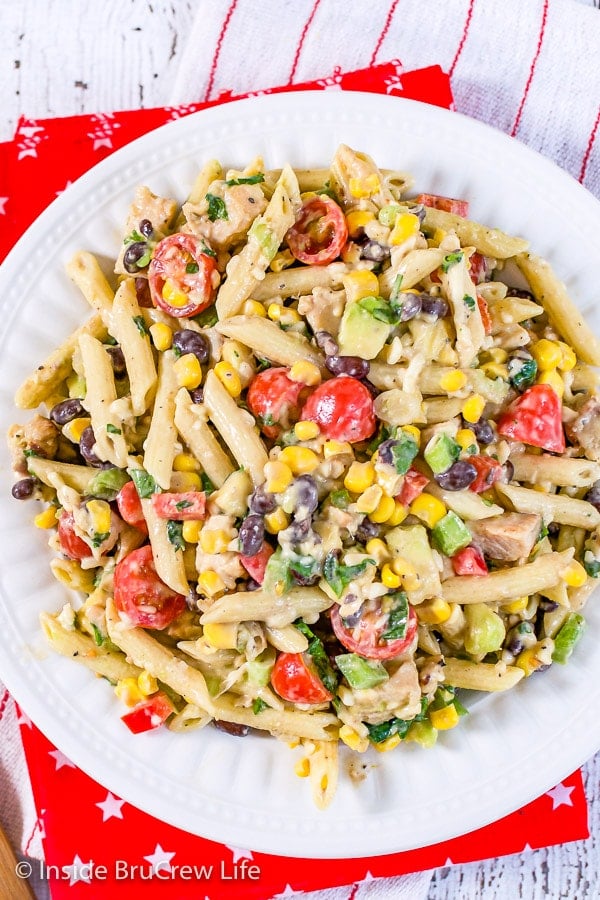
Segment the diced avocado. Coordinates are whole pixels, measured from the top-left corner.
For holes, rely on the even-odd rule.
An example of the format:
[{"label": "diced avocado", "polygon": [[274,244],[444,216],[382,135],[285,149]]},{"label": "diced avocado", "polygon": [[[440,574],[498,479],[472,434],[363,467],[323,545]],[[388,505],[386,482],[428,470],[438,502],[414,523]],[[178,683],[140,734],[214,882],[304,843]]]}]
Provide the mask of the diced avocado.
[{"label": "diced avocado", "polygon": [[439,550],[450,558],[459,551],[470,544],[472,540],[472,535],[460,517],[456,515],[453,511],[449,511],[434,527],[431,533],[433,541]]},{"label": "diced avocado", "polygon": [[481,656],[500,649],[506,635],[505,627],[501,618],[484,603],[466,604],[464,609],[466,620],[466,627],[464,639],[465,648],[468,653],[475,656]]},{"label": "diced avocado", "polygon": [[399,526],[389,531],[385,539],[394,556],[404,558],[413,565],[419,578],[419,584],[416,589],[410,591],[410,600],[413,605],[434,597],[439,596],[441,592],[441,586],[438,568],[437,568],[429,541],[427,531],[423,525],[412,525],[410,526]]},{"label": "diced avocado", "polygon": [[424,453],[424,457],[431,469],[436,474],[446,472],[459,457],[461,450],[459,444],[455,441],[445,432],[440,432],[432,437],[425,448]]},{"label": "diced avocado", "polygon": [[253,660],[249,661],[247,665],[247,673],[248,681],[255,685],[261,686],[266,686],[269,682],[271,672],[275,662],[276,655],[274,649],[269,647]]},{"label": "diced avocado", "polygon": [[406,736],[406,740],[416,742],[425,748],[431,747],[436,743],[438,732],[428,720],[413,722],[411,725]]},{"label": "diced avocado", "polygon": [[353,653],[349,653],[336,656],[335,661],[338,667],[353,689],[366,689],[375,687],[389,679],[389,675],[381,662],[377,660],[367,660]]},{"label": "diced avocado", "polygon": [[374,359],[384,346],[390,332],[390,325],[375,318],[364,308],[356,302],[347,303],[341,320],[338,338],[339,354],[346,356],[357,356],[369,360]]}]

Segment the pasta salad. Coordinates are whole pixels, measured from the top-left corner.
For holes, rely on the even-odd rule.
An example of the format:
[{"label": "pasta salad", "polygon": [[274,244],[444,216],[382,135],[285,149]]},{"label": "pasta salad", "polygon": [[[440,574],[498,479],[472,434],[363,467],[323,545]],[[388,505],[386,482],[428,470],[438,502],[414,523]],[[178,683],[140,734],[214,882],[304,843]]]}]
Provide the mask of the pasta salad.
[{"label": "pasta salad", "polygon": [[335,793],[339,741],[354,751],[389,751],[410,740],[429,748],[467,712],[457,691],[504,691],[555,663],[566,664],[585,628],[582,610],[600,572],[600,421],[596,371],[600,346],[547,263],[530,252],[527,241],[470,220],[468,201],[415,192],[408,174],[379,168],[371,158],[342,144],[327,170],[267,170],[259,157],[240,172],[207,162],[183,204],[138,187],[109,279],[92,253],[78,252],[66,269],[92,308],[92,316],[38,367],[17,392],[16,406],[38,412],[9,431],[15,474],[13,497],[41,502],[33,523],[49,532],[52,574],[74,592],[61,611],[41,614],[42,629],[53,648],[109,680],[123,707],[123,724],[136,734],[164,726],[181,732],[211,725],[238,737],[259,729],[301,748],[295,772],[310,778],[316,803],[326,805]]}]

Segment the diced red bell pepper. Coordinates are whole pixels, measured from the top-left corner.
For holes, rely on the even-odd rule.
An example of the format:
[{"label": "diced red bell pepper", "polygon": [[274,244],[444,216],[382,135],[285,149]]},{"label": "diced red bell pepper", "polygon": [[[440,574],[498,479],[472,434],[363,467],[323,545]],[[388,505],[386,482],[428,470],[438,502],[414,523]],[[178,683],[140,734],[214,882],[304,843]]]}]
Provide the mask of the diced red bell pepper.
[{"label": "diced red bell pepper", "polygon": [[240,555],[240,561],[243,566],[251,577],[259,584],[263,584],[267,564],[274,551],[273,547],[264,540],[263,544],[258,553],[252,556]]},{"label": "diced red bell pepper", "polygon": [[415,202],[440,210],[464,217],[468,217],[469,207],[469,203],[467,200],[444,197],[444,196],[422,193],[415,198]]},{"label": "diced red bell pepper", "polygon": [[157,515],[161,518],[183,521],[204,519],[206,514],[206,495],[204,491],[189,491],[185,492],[167,492],[152,494],[151,499],[152,507]]},{"label": "diced red bell pepper", "polygon": [[495,482],[499,480],[503,473],[502,465],[496,460],[490,457],[479,455],[468,456],[468,462],[472,464],[477,470],[477,477],[469,486],[470,490],[477,493],[481,493],[492,487]]},{"label": "diced red bell pepper", "polygon": [[491,334],[492,328],[492,321],[488,305],[485,299],[478,294],[477,293],[476,299],[482,322],[485,333],[487,335]]},{"label": "diced red bell pepper", "polygon": [[135,706],[132,710],[121,717],[122,720],[132,733],[136,734],[146,732],[159,727],[167,720],[170,715],[176,711],[171,701],[164,692],[160,691]]},{"label": "diced red bell pepper", "polygon": [[469,261],[469,268],[470,276],[476,285],[486,280],[488,276],[491,272],[495,261],[475,251],[475,252],[471,254]]},{"label": "diced red bell pepper", "polygon": [[485,560],[483,555],[479,549],[473,545],[470,545],[461,550],[452,557],[452,564],[456,575],[467,575],[484,576],[489,574]]},{"label": "diced red bell pepper", "polygon": [[399,494],[395,497],[403,506],[408,506],[412,503],[414,499],[420,495],[429,481],[427,477],[415,469],[411,467],[404,476],[402,487]]},{"label": "diced red bell pepper", "polygon": [[566,447],[561,415],[562,407],[561,400],[556,392],[547,384],[535,384],[514,401],[509,408],[500,418],[497,425],[497,431],[504,437],[553,452],[562,453]]}]

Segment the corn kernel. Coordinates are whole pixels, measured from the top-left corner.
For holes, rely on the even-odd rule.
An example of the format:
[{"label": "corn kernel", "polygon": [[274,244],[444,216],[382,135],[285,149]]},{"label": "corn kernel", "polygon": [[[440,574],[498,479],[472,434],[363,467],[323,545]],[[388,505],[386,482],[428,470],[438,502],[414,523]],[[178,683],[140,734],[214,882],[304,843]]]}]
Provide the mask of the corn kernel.
[{"label": "corn kernel", "polygon": [[211,569],[207,569],[199,575],[198,582],[198,589],[204,594],[210,597],[216,596],[216,595],[225,591],[225,585],[218,573]]},{"label": "corn kernel", "polygon": [[307,360],[300,360],[292,365],[288,374],[289,379],[294,382],[304,384],[308,386],[315,386],[321,383],[321,373],[317,365]]},{"label": "corn kernel", "polygon": [[327,459],[337,455],[348,454],[353,454],[353,452],[351,444],[347,442],[340,442],[333,440],[327,440],[323,446],[323,450],[324,458]]},{"label": "corn kernel", "polygon": [[432,725],[439,730],[448,730],[454,728],[459,722],[459,715],[454,705],[450,705],[438,710],[432,710],[430,713],[430,720]]},{"label": "corn kernel", "polygon": [[565,389],[564,382],[562,378],[555,369],[547,370],[542,371],[537,380],[537,384],[547,384],[553,389],[558,396],[562,398]]},{"label": "corn kernel", "polygon": [[394,511],[386,521],[386,524],[391,527],[394,527],[402,523],[406,518],[408,514],[408,509],[399,500],[395,500]]},{"label": "corn kernel", "polygon": [[373,745],[378,752],[383,753],[388,752],[396,748],[400,744],[401,740],[400,736],[398,734],[394,734],[385,740],[374,744]]},{"label": "corn kernel", "polygon": [[524,596],[515,599],[505,604],[501,604],[501,609],[504,614],[515,614],[526,609],[529,603],[529,596]]},{"label": "corn kernel", "polygon": [[358,199],[367,198],[372,196],[380,190],[380,181],[378,177],[375,173],[371,173],[365,178],[351,177],[348,182],[349,191],[352,197]]},{"label": "corn kernel", "polygon": [[280,272],[292,265],[296,262],[295,258],[291,252],[287,249],[275,253],[277,254],[275,256],[271,261],[269,265],[269,269],[274,272]]},{"label": "corn kernel", "polygon": [[391,589],[396,589],[400,587],[402,582],[401,577],[394,572],[389,564],[385,563],[381,570],[381,582],[387,587]]},{"label": "corn kernel", "polygon": [[137,683],[140,690],[144,696],[148,696],[154,693],[158,690],[158,682],[154,675],[146,670],[143,670],[138,677]]},{"label": "corn kernel", "polygon": [[109,504],[103,500],[92,499],[86,502],[86,508],[91,518],[94,533],[102,535],[110,532],[111,524],[111,510]]},{"label": "corn kernel", "polygon": [[354,493],[362,493],[375,482],[376,474],[374,464],[370,461],[362,463],[354,461],[350,466],[344,478],[344,485],[346,489]]},{"label": "corn kernel", "polygon": [[370,514],[374,513],[383,496],[383,489],[378,485],[374,484],[369,487],[357,498],[356,507],[359,512]]},{"label": "corn kernel", "polygon": [[178,471],[173,474],[171,481],[171,490],[180,492],[202,490],[202,482],[198,472]]},{"label": "corn kernel", "polygon": [[283,307],[279,320],[279,323],[283,326],[290,326],[302,322],[302,318],[295,308]]},{"label": "corn kernel", "polygon": [[297,776],[301,778],[309,777],[310,773],[310,761],[306,756],[297,761],[294,767],[294,771]]},{"label": "corn kernel", "polygon": [[562,358],[560,363],[558,366],[563,372],[572,370],[577,363],[577,357],[575,351],[566,343],[559,341],[558,345],[561,351]]},{"label": "corn kernel", "polygon": [[434,245],[439,245],[444,239],[447,235],[447,233],[443,228],[436,227],[432,235],[433,239]]},{"label": "corn kernel", "polygon": [[270,534],[276,534],[285,529],[289,524],[289,517],[281,507],[280,507],[264,516],[265,528]]},{"label": "corn kernel", "polygon": [[200,535],[202,528],[202,522],[198,520],[185,520],[182,524],[182,538],[188,543],[199,543]]},{"label": "corn kernel", "polygon": [[268,493],[281,493],[288,487],[294,477],[290,466],[280,460],[276,460],[267,462],[264,468],[264,472],[266,480],[265,488]]},{"label": "corn kernel", "polygon": [[361,753],[367,750],[370,742],[367,737],[362,737],[352,728],[348,725],[344,724],[339,731],[339,738],[351,749]]},{"label": "corn kernel", "polygon": [[387,496],[382,496],[375,510],[369,514],[369,519],[376,524],[380,524],[388,521],[389,518],[394,515],[396,508],[394,498]]},{"label": "corn kernel", "polygon": [[62,429],[62,433],[66,438],[74,443],[79,443],[83,432],[87,427],[91,425],[91,419],[88,417],[78,417],[65,424]]},{"label": "corn kernel", "polygon": [[57,521],[56,510],[55,506],[49,506],[42,512],[36,515],[34,519],[34,526],[41,529],[49,529],[54,527]]},{"label": "corn kernel", "polygon": [[426,601],[414,607],[415,609],[419,623],[423,624],[432,625],[440,624],[448,620],[452,613],[452,608],[448,602],[441,597],[437,597]]},{"label": "corn kernel", "polygon": [[426,524],[429,528],[433,528],[447,513],[447,509],[444,503],[437,498],[427,493],[422,493],[412,501],[408,511]]},{"label": "corn kernel", "polygon": [[395,557],[392,563],[393,570],[398,576],[410,575],[414,576],[416,574],[416,570],[413,564],[408,560],[403,557]]},{"label": "corn kernel", "polygon": [[538,658],[539,646],[536,645],[521,652],[513,664],[523,670],[527,678],[543,665],[543,661]]},{"label": "corn kernel", "polygon": [[461,390],[467,384],[467,377],[461,370],[457,369],[446,373],[440,378],[440,387],[445,391],[449,393]]},{"label": "corn kernel", "polygon": [[471,424],[478,422],[482,414],[485,407],[485,400],[480,394],[474,394],[466,400],[462,408],[462,415],[465,421]]},{"label": "corn kernel", "polygon": [[145,697],[138,684],[138,680],[133,677],[128,677],[119,680],[114,689],[116,696],[127,706],[132,707],[143,701]]},{"label": "corn kernel", "polygon": [[175,471],[186,472],[198,472],[200,465],[196,458],[192,455],[187,453],[179,453],[175,455],[173,462],[173,468]]},{"label": "corn kernel", "polygon": [[375,217],[373,213],[365,210],[353,210],[346,215],[348,231],[350,237],[357,237],[368,222],[373,221]]},{"label": "corn kernel", "polygon": [[226,551],[231,539],[227,532],[222,529],[211,529],[205,528],[200,532],[199,539],[200,548],[203,552],[209,554],[218,554]]},{"label": "corn kernel", "polygon": [[540,370],[545,371],[554,369],[561,365],[563,354],[560,346],[555,342],[544,338],[532,344],[530,349],[532,355],[536,361]]},{"label": "corn kernel", "polygon": [[487,351],[487,355],[492,362],[501,363],[505,363],[508,359],[508,355],[507,351],[500,347],[494,347]]},{"label": "corn kernel", "polygon": [[420,229],[420,222],[418,216],[411,213],[406,213],[398,216],[389,238],[391,245],[399,245],[418,233]]},{"label": "corn kernel", "polygon": [[402,425],[402,431],[413,438],[418,447],[420,446],[421,438],[421,433],[418,427],[411,425]]},{"label": "corn kernel", "polygon": [[162,298],[173,307],[182,308],[188,304],[189,300],[189,296],[185,292],[181,291],[171,279],[167,278],[164,283],[162,290]]},{"label": "corn kernel", "polygon": [[311,421],[306,420],[297,422],[294,427],[294,435],[301,441],[307,441],[316,438],[320,432],[319,426],[315,423]]},{"label": "corn kernel", "polygon": [[343,284],[347,294],[348,302],[354,302],[369,296],[375,296],[379,294],[379,282],[377,276],[371,271],[364,269],[360,269],[352,271],[343,277]]},{"label": "corn kernel", "polygon": [[459,430],[456,435],[455,439],[463,451],[466,450],[477,443],[476,435],[472,429],[465,428]]},{"label": "corn kernel", "polygon": [[508,380],[508,370],[506,366],[502,364],[494,362],[487,362],[480,366],[480,369],[488,378],[493,379],[500,378],[504,380]]},{"label": "corn kernel", "polygon": [[158,351],[166,351],[172,346],[173,332],[171,328],[167,324],[160,322],[156,322],[151,325],[149,329],[153,344]]},{"label": "corn kernel", "polygon": [[267,309],[267,314],[270,319],[277,322],[280,320],[283,309],[283,305],[279,303],[270,303]]},{"label": "corn kernel", "polygon": [[235,398],[239,397],[242,391],[241,381],[239,375],[231,364],[225,361],[219,361],[214,368],[214,373],[230,395],[231,397]]},{"label": "corn kernel", "polygon": [[562,574],[562,578],[569,587],[580,587],[587,582],[587,574],[583,565],[576,560],[572,560]]},{"label": "corn kernel", "polygon": [[379,538],[372,538],[367,543],[365,549],[368,554],[376,560],[376,562],[380,564],[390,558],[390,552],[384,541]]},{"label": "corn kernel", "polygon": [[203,635],[207,643],[215,649],[237,649],[237,643],[238,623],[208,623],[203,626]]},{"label": "corn kernel", "polygon": [[200,363],[197,357],[192,353],[185,353],[173,362],[173,368],[178,386],[192,390],[198,387],[202,381],[202,371]]},{"label": "corn kernel", "polygon": [[251,316],[266,317],[267,313],[264,304],[254,300],[248,300],[244,303],[242,311],[244,315]]},{"label": "corn kernel", "polygon": [[309,448],[297,446],[288,446],[281,451],[279,460],[288,466],[294,475],[300,475],[309,473],[316,469],[320,462],[319,458],[315,452]]}]

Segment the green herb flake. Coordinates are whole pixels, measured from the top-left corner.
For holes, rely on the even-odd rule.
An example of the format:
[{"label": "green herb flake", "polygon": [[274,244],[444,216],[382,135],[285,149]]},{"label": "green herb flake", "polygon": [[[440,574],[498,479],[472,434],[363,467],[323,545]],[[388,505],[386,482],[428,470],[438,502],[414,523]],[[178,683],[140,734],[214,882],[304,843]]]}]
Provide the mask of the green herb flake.
[{"label": "green herb flake", "polygon": [[201,482],[203,491],[207,494],[213,493],[216,489],[214,485],[209,477],[206,473],[202,472],[200,475]]},{"label": "green herb flake", "polygon": [[399,274],[395,277],[389,299],[392,306],[395,309],[398,305],[398,301],[401,289],[403,278],[403,274]]},{"label": "green herb flake", "polygon": [[217,255],[216,252],[205,243],[201,243],[201,253],[205,255],[209,256],[215,259]]},{"label": "green herb flake", "polygon": [[368,296],[357,301],[357,305],[366,311],[375,319],[383,322],[387,324],[398,324],[398,312],[386,301],[382,297]]},{"label": "green herb flake", "polygon": [[205,198],[208,203],[208,218],[212,223],[218,219],[228,220],[228,214],[226,205],[223,199],[211,193],[207,193]]},{"label": "green herb flake", "polygon": [[443,273],[448,273],[449,269],[453,266],[460,262],[463,258],[464,254],[462,251],[456,251],[458,252],[451,253],[445,256],[441,266]]},{"label": "green herb flake", "polygon": [[106,431],[111,434],[116,434],[121,435],[122,433],[121,429],[111,423],[108,423],[106,427]]},{"label": "green herb flake", "polygon": [[271,708],[262,698],[258,697],[253,700],[252,709],[254,714],[257,715],[265,709]]},{"label": "green herb flake", "polygon": [[589,559],[585,558],[583,563],[585,570],[589,577],[596,578],[600,577],[600,561],[592,557]]},{"label": "green herb flake", "polygon": [[375,561],[371,558],[364,560],[356,565],[350,566],[341,563],[334,551],[330,551],[325,558],[323,570],[323,576],[337,597],[341,597],[344,589],[348,583],[364,573],[369,564],[375,565]]},{"label": "green herb flake", "polygon": [[307,651],[310,655],[314,664],[318,674],[325,687],[331,694],[335,694],[337,689],[338,681],[337,675],[331,664],[322,642],[306,624],[302,620],[298,620],[294,624],[299,631],[306,636],[309,642]]},{"label": "green herb flake", "polygon": [[92,627],[94,641],[97,647],[101,647],[103,644],[105,639],[99,629],[96,625],[92,623],[91,627]]},{"label": "green herb flake", "polygon": [[381,634],[380,639],[387,641],[398,640],[405,638],[407,633],[409,618],[409,609],[407,596],[405,592],[399,591],[394,594],[385,596],[385,601],[389,601],[392,597],[392,606],[390,611],[386,630]]},{"label": "green herb flake", "polygon": [[23,454],[25,458],[38,457],[39,455],[40,454],[33,449],[29,447],[28,447],[23,450]]},{"label": "green herb flake", "polygon": [[97,549],[109,538],[110,532],[97,533],[97,532],[93,534],[92,541],[92,546]]},{"label": "green herb flake", "polygon": [[135,485],[138,495],[142,499],[146,499],[152,496],[152,494],[159,492],[160,488],[152,476],[144,468],[132,468],[127,470]]},{"label": "green herb flake", "polygon": [[176,501],[175,506],[178,511],[181,511],[192,506],[193,505],[191,501],[183,499],[185,500]]},{"label": "green herb flake", "polygon": [[350,497],[349,492],[345,489],[339,489],[331,492],[329,500],[332,506],[339,509],[347,509],[350,503]]},{"label": "green herb flake", "polygon": [[185,542],[183,538],[183,522],[169,519],[166,524],[166,528],[167,538],[175,550],[183,550],[185,547]]},{"label": "green herb flake", "polygon": [[126,244],[141,242],[145,242],[145,239],[135,228],[130,234],[125,237],[123,243]]},{"label": "green herb flake", "polygon": [[199,269],[199,266],[197,262],[191,262],[186,265],[186,273],[189,274],[194,274],[198,273]]},{"label": "green herb flake", "polygon": [[148,337],[149,333],[144,317],[141,315],[133,316],[133,320],[139,332],[142,337]]},{"label": "green herb flake", "polygon": [[464,303],[470,310],[474,310],[476,305],[476,301],[475,300],[472,296],[465,294],[463,298]]},{"label": "green herb flake", "polygon": [[396,442],[391,447],[391,452],[394,466],[397,474],[404,475],[407,473],[413,461],[418,454],[418,446],[414,438],[405,432],[401,432]]},{"label": "green herb flake", "polygon": [[218,315],[215,306],[212,305],[191,319],[202,328],[209,328],[214,326],[218,321]]},{"label": "green herb flake", "polygon": [[225,182],[228,187],[240,185],[243,185],[263,183],[265,179],[263,173],[257,173],[250,176],[230,179]]}]

